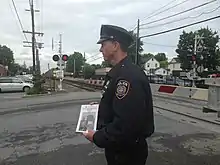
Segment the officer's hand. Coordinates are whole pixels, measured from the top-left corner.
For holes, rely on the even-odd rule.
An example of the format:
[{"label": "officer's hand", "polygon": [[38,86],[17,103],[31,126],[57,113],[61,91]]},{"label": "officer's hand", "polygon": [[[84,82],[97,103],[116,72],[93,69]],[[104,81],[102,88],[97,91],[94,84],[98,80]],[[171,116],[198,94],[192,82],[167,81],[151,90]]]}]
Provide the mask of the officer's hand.
[{"label": "officer's hand", "polygon": [[95,133],[95,131],[91,130],[88,130],[82,134],[90,141],[93,142],[93,137]]}]

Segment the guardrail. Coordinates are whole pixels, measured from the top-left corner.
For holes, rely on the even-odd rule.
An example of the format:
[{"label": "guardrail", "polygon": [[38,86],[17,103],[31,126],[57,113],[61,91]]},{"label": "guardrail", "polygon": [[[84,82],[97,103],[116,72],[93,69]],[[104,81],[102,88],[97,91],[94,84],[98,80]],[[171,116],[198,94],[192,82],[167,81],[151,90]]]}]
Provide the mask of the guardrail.
[{"label": "guardrail", "polygon": [[[151,85],[151,89],[153,94],[166,94],[169,98],[169,95],[180,97],[193,99],[207,101],[208,99],[208,89],[197,88],[189,87],[184,87],[171,85],[155,84],[149,84]],[[65,78],[65,81],[72,83],[77,84],[81,87],[79,88],[84,88],[97,90],[101,90],[104,82],[103,80],[79,80],[75,80],[71,78]]]}]

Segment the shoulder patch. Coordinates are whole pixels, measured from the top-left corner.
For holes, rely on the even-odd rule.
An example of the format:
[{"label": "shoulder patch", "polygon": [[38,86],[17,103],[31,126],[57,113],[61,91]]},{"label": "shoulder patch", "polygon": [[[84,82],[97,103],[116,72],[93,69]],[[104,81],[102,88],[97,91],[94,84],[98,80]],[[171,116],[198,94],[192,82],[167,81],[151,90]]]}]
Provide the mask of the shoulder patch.
[{"label": "shoulder patch", "polygon": [[115,91],[116,96],[118,99],[122,99],[127,95],[130,88],[130,83],[128,81],[124,80],[119,80],[116,86],[116,93]]}]

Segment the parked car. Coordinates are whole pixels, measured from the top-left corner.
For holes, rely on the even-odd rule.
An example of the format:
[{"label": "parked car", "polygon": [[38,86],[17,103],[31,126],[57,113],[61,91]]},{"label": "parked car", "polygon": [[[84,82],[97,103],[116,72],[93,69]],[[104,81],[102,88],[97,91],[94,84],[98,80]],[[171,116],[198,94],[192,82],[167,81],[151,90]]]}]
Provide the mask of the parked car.
[{"label": "parked car", "polygon": [[33,81],[30,77],[23,75],[19,75],[15,76],[15,77],[20,79],[27,83],[32,83],[33,85]]},{"label": "parked car", "polygon": [[26,92],[31,88],[33,87],[33,83],[30,83],[26,82],[19,78],[13,77],[0,77],[0,92],[7,92],[18,91],[22,91]]}]

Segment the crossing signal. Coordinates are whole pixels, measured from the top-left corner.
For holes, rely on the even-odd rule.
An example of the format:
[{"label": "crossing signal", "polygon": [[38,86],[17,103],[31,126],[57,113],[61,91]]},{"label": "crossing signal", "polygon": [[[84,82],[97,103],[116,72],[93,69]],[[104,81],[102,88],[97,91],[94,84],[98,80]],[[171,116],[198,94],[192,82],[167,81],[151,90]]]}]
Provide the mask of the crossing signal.
[{"label": "crossing signal", "polygon": [[53,61],[59,61],[59,55],[53,55]]},{"label": "crossing signal", "polygon": [[67,55],[63,55],[62,58],[63,61],[67,61],[68,60],[68,56]]},{"label": "crossing signal", "polygon": [[196,61],[196,56],[194,55],[192,55],[192,61]]}]

